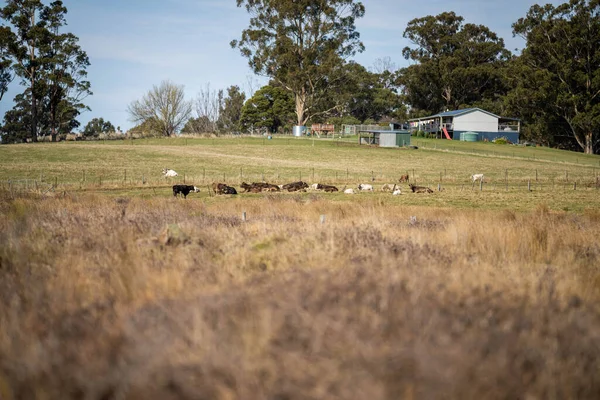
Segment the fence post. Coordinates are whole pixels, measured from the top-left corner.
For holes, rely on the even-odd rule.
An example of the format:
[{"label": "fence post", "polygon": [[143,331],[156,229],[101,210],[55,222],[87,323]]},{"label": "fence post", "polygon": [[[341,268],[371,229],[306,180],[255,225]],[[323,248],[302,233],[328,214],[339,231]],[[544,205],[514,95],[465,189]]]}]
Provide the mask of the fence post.
[{"label": "fence post", "polygon": [[320,215],[320,223],[323,224],[325,223],[326,216],[324,215]]},{"label": "fence post", "polygon": [[242,214],[242,221],[245,222],[247,221],[247,216],[246,211],[243,211]]},{"label": "fence post", "polygon": [[530,180],[528,180],[528,191],[531,191],[531,187]]},{"label": "fence post", "polygon": [[480,179],[480,191],[482,191],[483,187],[483,179]]}]

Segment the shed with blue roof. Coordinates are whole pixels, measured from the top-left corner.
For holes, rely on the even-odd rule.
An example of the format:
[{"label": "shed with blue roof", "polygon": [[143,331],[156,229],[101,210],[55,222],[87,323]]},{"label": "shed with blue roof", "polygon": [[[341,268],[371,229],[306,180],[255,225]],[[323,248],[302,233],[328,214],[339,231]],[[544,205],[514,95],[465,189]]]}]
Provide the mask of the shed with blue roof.
[{"label": "shed with blue roof", "polygon": [[480,141],[486,140],[491,141],[499,137],[506,137],[511,143],[519,143],[520,124],[520,120],[515,118],[501,117],[479,108],[467,108],[467,109],[448,111],[425,117],[411,119],[408,121],[411,132],[422,131],[428,133],[434,133],[436,137],[459,140],[464,132],[476,132]]}]

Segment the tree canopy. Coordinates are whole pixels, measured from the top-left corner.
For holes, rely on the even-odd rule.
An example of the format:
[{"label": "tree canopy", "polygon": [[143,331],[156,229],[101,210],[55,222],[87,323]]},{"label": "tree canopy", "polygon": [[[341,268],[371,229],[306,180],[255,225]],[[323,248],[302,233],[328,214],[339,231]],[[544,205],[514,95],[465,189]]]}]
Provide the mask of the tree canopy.
[{"label": "tree canopy", "polygon": [[[26,125],[29,132],[28,137],[37,142],[38,136],[50,133],[54,142],[59,133],[67,133],[79,124],[75,119],[83,109],[87,109],[82,100],[91,93],[86,68],[90,65],[87,55],[78,44],[78,38],[73,34],[63,32],[66,22],[67,9],[60,0],[53,1],[47,6],[40,0],[8,0],[4,7],[0,9],[0,14],[7,25],[0,29],[0,92],[4,91],[12,78],[12,72],[21,78],[21,83],[27,89],[15,99],[15,112],[5,118],[5,122],[10,124],[8,131],[23,130]],[[25,106],[29,109],[25,117]]]},{"label": "tree canopy", "polygon": [[332,91],[338,90],[344,82],[340,71],[346,59],[365,49],[355,28],[355,20],[363,16],[365,9],[361,2],[353,0],[332,0],[328,1],[316,0],[237,0],[238,7],[244,6],[252,16],[249,27],[242,32],[241,39],[231,41],[232,47],[238,48],[243,56],[248,58],[250,66],[255,73],[269,77],[294,96],[297,125],[303,125],[313,116],[327,113],[338,105],[332,105],[330,109],[318,107],[323,105],[322,98]]},{"label": "tree canopy", "polygon": [[524,117],[533,122],[540,123],[550,132],[555,131],[569,132],[585,153],[593,153],[599,150],[600,142],[600,0],[571,0],[557,7],[550,4],[543,6],[536,5],[532,6],[525,17],[518,20],[513,26],[513,32],[526,40],[527,44],[518,61],[518,68],[515,68],[514,90],[508,98],[515,109],[520,109]]},{"label": "tree canopy", "polygon": [[464,25],[464,19],[453,12],[445,12],[435,16],[428,16],[411,20],[408,24],[403,36],[411,41],[415,45],[403,48],[404,57],[417,63],[400,70],[398,82],[403,88],[406,100],[413,108],[431,113],[473,105],[484,100],[498,101],[507,90],[503,80],[503,69],[511,54],[505,49],[503,40],[485,26],[468,23]]}]

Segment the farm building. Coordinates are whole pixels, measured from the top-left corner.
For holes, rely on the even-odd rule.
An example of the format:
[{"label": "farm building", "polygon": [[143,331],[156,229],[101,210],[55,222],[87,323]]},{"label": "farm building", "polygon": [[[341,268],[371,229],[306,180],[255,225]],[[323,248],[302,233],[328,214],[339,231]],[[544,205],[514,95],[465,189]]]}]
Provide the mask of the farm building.
[{"label": "farm building", "polygon": [[359,131],[359,144],[373,144],[382,147],[401,147],[411,145],[410,138],[411,135],[409,130],[398,129],[402,127],[398,124],[391,123],[389,129],[382,129],[383,127],[379,127],[379,129],[367,129]]},{"label": "farm building", "polygon": [[[477,108],[468,108],[466,109],[449,111],[426,117],[412,119],[408,120],[411,133],[412,132],[422,131],[428,133],[434,133],[436,137],[459,140],[468,137],[468,140],[491,141],[498,137],[505,137],[513,143],[518,143],[519,139],[520,125],[520,120],[515,118],[501,117],[487,111]],[[471,133],[477,133],[476,137],[473,135],[460,135],[468,132]]]}]

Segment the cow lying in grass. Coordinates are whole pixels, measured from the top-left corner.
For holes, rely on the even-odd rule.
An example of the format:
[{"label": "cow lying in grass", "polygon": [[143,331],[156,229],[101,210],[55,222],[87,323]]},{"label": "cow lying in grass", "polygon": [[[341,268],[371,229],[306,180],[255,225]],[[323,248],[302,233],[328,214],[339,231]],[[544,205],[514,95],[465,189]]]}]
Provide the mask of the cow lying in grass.
[{"label": "cow lying in grass", "polygon": [[373,191],[373,186],[370,184],[359,184],[358,186],[358,190],[361,191]]},{"label": "cow lying in grass", "polygon": [[396,184],[384,184],[383,186],[382,184],[381,191],[384,192],[393,192],[396,188]]},{"label": "cow lying in grass", "polygon": [[170,177],[174,177],[178,176],[178,173],[175,171],[174,170],[165,168],[165,169],[162,170],[162,172],[165,178]]},{"label": "cow lying in grass", "polygon": [[179,185],[175,185],[172,187],[173,191],[173,194],[176,198],[179,194],[182,195],[185,199],[189,193],[192,192],[201,192],[199,191],[201,190],[194,186],[190,185],[183,185],[177,184]]},{"label": "cow lying in grass", "polygon": [[411,189],[413,193],[434,193],[432,192],[434,191],[427,187],[412,185],[414,184],[409,184],[409,188]]},{"label": "cow lying in grass", "polygon": [[229,194],[236,195],[237,193],[238,192],[234,188],[223,183],[213,183],[212,185],[213,191],[217,194]]},{"label": "cow lying in grass", "polygon": [[282,190],[285,190],[289,192],[302,191],[300,190],[305,191],[309,186],[308,184],[302,181],[298,181],[298,182],[289,183],[282,186]]},{"label": "cow lying in grass", "polygon": [[244,192],[258,193],[264,191],[274,192],[275,191],[280,191],[280,187],[276,185],[267,183],[265,182],[254,182],[250,184],[248,184],[244,182],[240,185],[244,190]]},{"label": "cow lying in grass", "polygon": [[338,188],[334,186],[331,185],[317,184],[317,190],[322,190],[326,192],[337,192],[338,190]]}]

